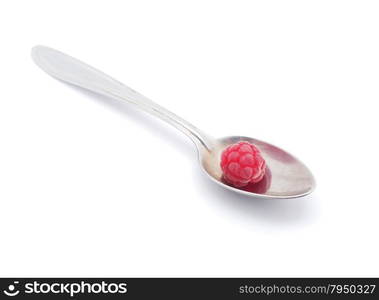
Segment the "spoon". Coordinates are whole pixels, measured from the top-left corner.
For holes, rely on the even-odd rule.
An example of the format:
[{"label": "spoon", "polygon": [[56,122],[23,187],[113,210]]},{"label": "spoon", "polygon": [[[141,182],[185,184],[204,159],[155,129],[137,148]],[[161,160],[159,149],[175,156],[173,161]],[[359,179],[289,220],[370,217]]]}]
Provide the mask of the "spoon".
[{"label": "spoon", "polygon": [[[253,138],[242,136],[230,136],[217,139],[212,138],[188,122],[142,95],[98,70],[76,59],[56,50],[43,46],[37,46],[32,49],[32,57],[37,65],[46,72],[55,78],[105,96],[127,101],[145,111],[167,122],[184,133],[193,141],[197,148],[200,165],[210,179],[228,190],[258,198],[292,198],[305,196],[313,191],[315,187],[315,181],[311,173],[303,163],[287,152],[273,145]],[[220,157],[222,152],[226,147],[240,141],[246,141],[253,144],[259,148],[267,166],[265,176],[260,182],[241,188],[237,188],[230,185],[223,180],[220,164]]]}]

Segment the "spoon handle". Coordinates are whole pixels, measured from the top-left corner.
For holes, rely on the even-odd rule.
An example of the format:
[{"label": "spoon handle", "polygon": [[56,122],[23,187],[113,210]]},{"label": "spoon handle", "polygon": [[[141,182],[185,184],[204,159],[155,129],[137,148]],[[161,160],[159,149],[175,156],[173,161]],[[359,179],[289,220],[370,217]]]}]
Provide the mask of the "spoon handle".
[{"label": "spoon handle", "polygon": [[39,67],[52,76],[58,79],[108,97],[125,100],[134,105],[151,114],[156,116],[172,125],[190,137],[197,147],[202,146],[209,150],[211,147],[211,139],[209,138],[197,128],[188,122],[139,93],[130,88],[100,71],[76,59],[54,49],[43,46],[37,46],[32,49],[32,56],[35,62]]}]

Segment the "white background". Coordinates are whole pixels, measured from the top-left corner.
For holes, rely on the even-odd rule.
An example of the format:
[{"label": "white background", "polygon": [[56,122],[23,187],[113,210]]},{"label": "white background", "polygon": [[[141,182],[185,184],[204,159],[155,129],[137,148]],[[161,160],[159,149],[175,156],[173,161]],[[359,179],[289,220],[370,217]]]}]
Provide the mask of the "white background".
[{"label": "white background", "polygon": [[[376,1],[69,1],[13,1],[0,2],[0,236],[0,276],[379,276],[378,243],[379,218],[378,177],[379,5]],[[209,180],[200,170],[192,142],[173,128],[123,103],[98,97],[54,80],[35,66],[30,57],[30,50],[36,43],[56,48],[103,70],[188,120],[213,136],[246,135],[268,141],[284,148],[303,160],[315,174],[318,186],[314,194],[305,198],[281,201],[254,200],[226,191]]]}]

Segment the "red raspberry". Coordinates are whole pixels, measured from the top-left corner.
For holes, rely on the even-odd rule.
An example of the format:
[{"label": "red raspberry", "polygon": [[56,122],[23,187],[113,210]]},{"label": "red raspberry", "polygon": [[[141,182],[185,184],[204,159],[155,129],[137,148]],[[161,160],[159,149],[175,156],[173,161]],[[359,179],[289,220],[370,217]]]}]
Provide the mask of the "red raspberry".
[{"label": "red raspberry", "polygon": [[242,187],[247,185],[250,183],[257,183],[264,177],[266,164],[260,153],[259,149],[255,146],[247,142],[240,142],[229,146],[222,152],[221,159],[221,163],[220,163],[225,181],[237,187]]}]

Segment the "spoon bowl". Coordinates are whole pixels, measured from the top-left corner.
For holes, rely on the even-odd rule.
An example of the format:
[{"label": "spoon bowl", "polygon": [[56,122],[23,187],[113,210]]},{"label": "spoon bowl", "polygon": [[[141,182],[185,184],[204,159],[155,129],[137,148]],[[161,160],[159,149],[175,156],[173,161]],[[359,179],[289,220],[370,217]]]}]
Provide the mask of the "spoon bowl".
[{"label": "spoon bowl", "polygon": [[[165,121],[184,133],[193,141],[198,150],[201,167],[211,179],[225,188],[238,193],[260,198],[292,198],[304,196],[312,192],[315,186],[314,178],[306,166],[293,156],[285,151],[268,143],[248,137],[238,136],[233,136],[217,139],[211,138],[193,125],[139,93],[100,71],[70,56],[56,50],[42,46],[37,46],[32,49],[32,56],[36,64],[50,75],[60,80],[108,97],[126,101],[147,112]],[[258,147],[267,165],[264,178],[256,184],[250,184],[242,188],[238,188],[231,186],[223,180],[220,164],[221,153],[226,147],[240,141],[250,142]]]},{"label": "spoon bowl", "polygon": [[[214,140],[211,144],[212,146],[209,152],[204,146],[198,146],[200,165],[205,172],[213,181],[227,189],[239,193],[258,198],[292,198],[301,197],[309,194],[315,189],[315,181],[313,175],[303,163],[292,155],[284,150],[273,145],[253,138],[242,136],[229,136]],[[223,178],[220,163],[221,154],[224,149],[230,145],[240,142],[241,141],[246,141],[258,147],[267,165],[264,178],[260,182],[239,188],[233,186],[227,183]]]}]

